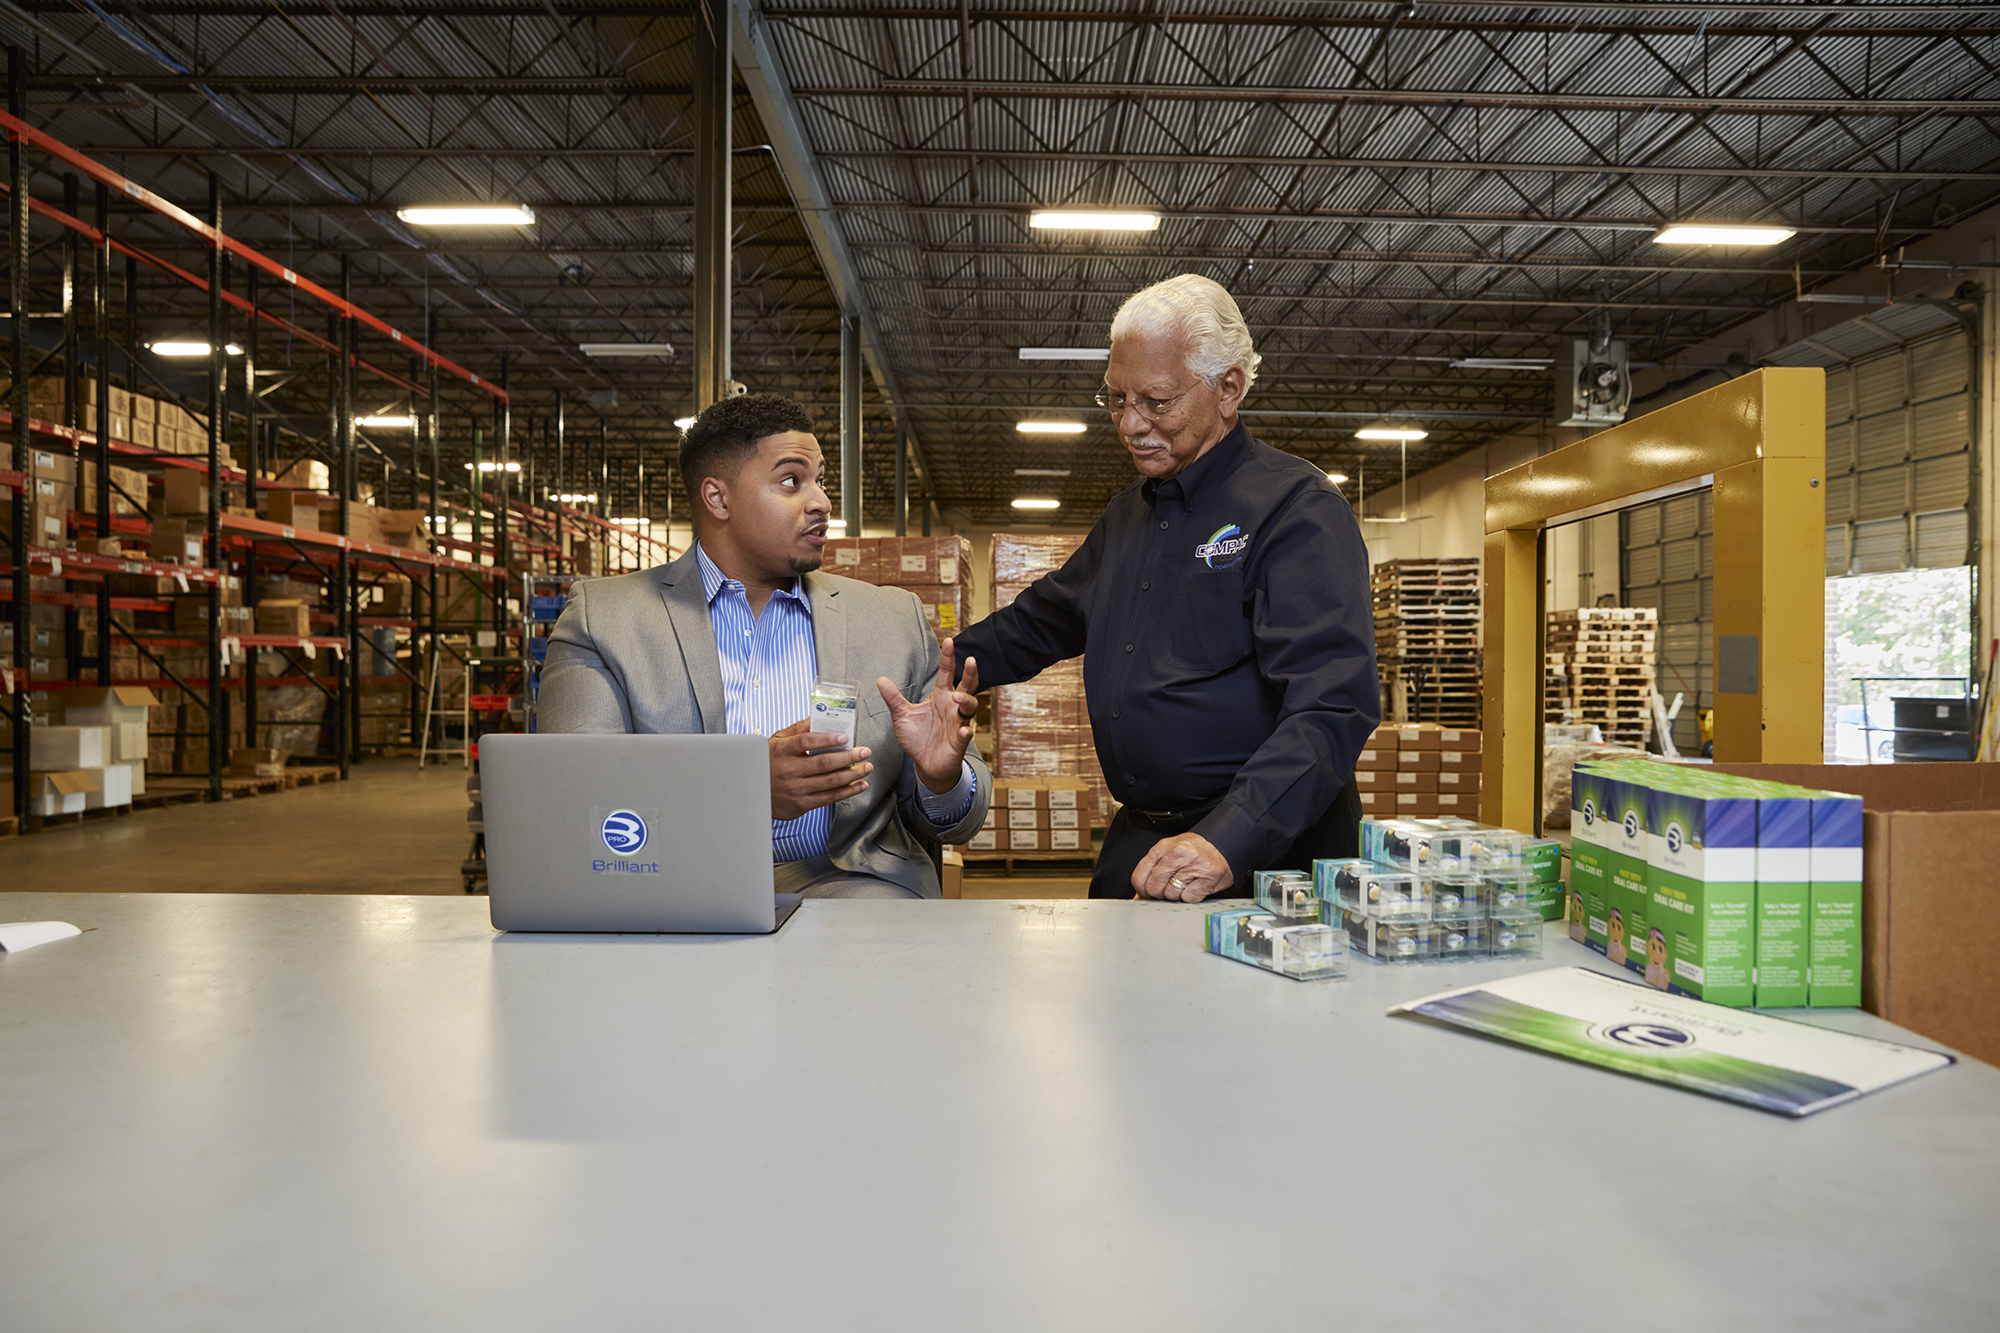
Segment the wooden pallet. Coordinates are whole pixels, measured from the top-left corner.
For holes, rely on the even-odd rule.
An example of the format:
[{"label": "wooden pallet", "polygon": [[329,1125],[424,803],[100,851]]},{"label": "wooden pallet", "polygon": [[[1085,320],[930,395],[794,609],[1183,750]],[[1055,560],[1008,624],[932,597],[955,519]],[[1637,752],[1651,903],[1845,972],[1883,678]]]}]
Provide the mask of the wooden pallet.
[{"label": "wooden pallet", "polygon": [[316,785],[340,780],[340,769],[336,766],[308,766],[300,765],[287,768],[284,777],[285,787],[289,789],[309,785]]},{"label": "wooden pallet", "polygon": [[1025,851],[1015,852],[1003,850],[973,851],[960,848],[966,867],[1004,865],[1003,873],[1010,877],[1016,873],[1016,862],[1033,864],[1037,869],[1056,868],[1067,865],[1079,868],[1081,874],[1088,875],[1094,868],[1096,861],[1096,850],[1086,854],[1080,851]]},{"label": "wooden pallet", "polygon": [[30,815],[28,825],[30,832],[36,832],[64,827],[76,827],[91,823],[108,822],[133,814],[133,807],[127,804],[74,813],[48,816]]},{"label": "wooden pallet", "polygon": [[18,835],[19,827],[19,819],[14,816],[0,816],[0,837],[9,837]]},{"label": "wooden pallet", "polygon": [[190,789],[174,788],[161,788],[160,784],[167,779],[148,778],[148,790],[133,797],[134,809],[158,809],[178,805],[198,803],[206,799],[206,784],[204,779],[199,787]]}]

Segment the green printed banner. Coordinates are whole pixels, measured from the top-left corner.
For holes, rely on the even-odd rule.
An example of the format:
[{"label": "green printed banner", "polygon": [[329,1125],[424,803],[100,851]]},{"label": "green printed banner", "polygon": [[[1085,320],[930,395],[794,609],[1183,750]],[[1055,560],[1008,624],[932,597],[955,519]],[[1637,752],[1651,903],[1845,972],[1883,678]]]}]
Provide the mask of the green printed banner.
[{"label": "green printed banner", "polygon": [[1556,968],[1436,994],[1390,1011],[1425,1017],[1545,1052],[1791,1116],[1807,1115],[1948,1065],[1951,1056],[1703,1002],[1582,968]]}]

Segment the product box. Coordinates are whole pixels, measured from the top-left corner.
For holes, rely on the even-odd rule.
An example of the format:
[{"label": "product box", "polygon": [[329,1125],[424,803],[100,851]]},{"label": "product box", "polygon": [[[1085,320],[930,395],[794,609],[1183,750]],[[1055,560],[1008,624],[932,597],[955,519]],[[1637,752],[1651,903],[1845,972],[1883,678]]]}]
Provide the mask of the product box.
[{"label": "product box", "polygon": [[303,599],[271,599],[259,603],[254,609],[255,633],[300,638],[310,637],[312,632],[310,619],[311,611]]},{"label": "product box", "polygon": [[[1811,879],[1808,902],[1809,963],[1808,1003],[1815,1007],[1857,1006],[1863,1003],[1863,916],[1864,814],[1862,798],[1834,792],[1814,792],[1812,799]],[[1989,1014],[2000,1007],[1989,990],[1982,1006]]]},{"label": "product box", "polygon": [[1052,808],[1044,812],[1038,812],[1045,818],[1047,827],[1053,830],[1075,830],[1087,827],[1082,812],[1075,808]]},{"label": "product box", "polygon": [[1494,958],[1539,958],[1542,954],[1542,916],[1538,913],[1500,913],[1496,912],[1487,923],[1490,956]]},{"label": "product box", "polygon": [[189,469],[177,466],[165,469],[159,476],[160,486],[158,513],[165,515],[205,515],[208,507],[208,490],[205,474]]},{"label": "product box", "polygon": [[[1754,982],[1756,1008],[1802,1007],[1808,1003],[1809,917],[1813,801],[1806,790],[1757,783],[1758,832],[1757,836]],[[1853,978],[1858,1000],[1859,962],[1857,946]],[[1859,925],[1857,910],[1853,923],[1858,947]]]},{"label": "product box", "polygon": [[1317,922],[1321,920],[1322,899],[1316,894],[1312,876],[1305,871],[1261,870],[1253,872],[1253,891],[1255,900],[1263,910],[1288,922]]},{"label": "product box", "polygon": [[1564,909],[1564,888],[1563,877],[1564,857],[1562,844],[1552,839],[1536,839],[1528,843],[1524,851],[1524,860],[1535,877],[1537,888],[1536,908],[1544,921],[1562,920]]},{"label": "product box", "polygon": [[1649,788],[1640,781],[1638,773],[1611,772],[1601,789],[1609,804],[1607,821],[1605,954],[1608,960],[1639,974],[1646,968],[1645,948],[1654,831],[1648,828]]},{"label": "product box", "polygon": [[1092,850],[1087,830],[1076,828],[1053,828],[1044,833],[1048,851],[1069,851],[1088,852]]},{"label": "product box", "polygon": [[1434,960],[1439,954],[1434,926],[1429,921],[1407,921],[1387,920],[1356,911],[1343,911],[1348,946],[1352,951],[1386,963],[1416,963]]},{"label": "product box", "polygon": [[1027,829],[1012,827],[1006,830],[1007,851],[1036,851],[1045,849],[1048,835],[1045,831],[1033,828]]},{"label": "product box", "polygon": [[1032,807],[1024,808],[1010,808],[1006,812],[1007,819],[1006,826],[1009,830],[1033,830],[1047,827],[1047,812]]},{"label": "product box", "polygon": [[1571,863],[1568,890],[1568,932],[1571,939],[1603,953],[1607,933],[1606,916],[1608,908],[1610,855],[1605,845],[1610,836],[1605,776],[1594,766],[1578,765],[1572,777]]},{"label": "product box", "polygon": [[1324,924],[1283,922],[1258,906],[1229,908],[1206,915],[1206,946],[1209,952],[1299,980],[1326,980],[1344,976],[1344,950],[1340,932]]},{"label": "product box", "polygon": [[150,558],[156,561],[198,566],[202,564],[206,537],[206,521],[181,518],[161,518],[154,522],[148,548]]},{"label": "product box", "polygon": [[1004,850],[1004,832],[988,827],[974,834],[964,845],[968,851],[987,851]]},{"label": "product box", "polygon": [[1692,784],[1651,787],[1648,798],[1648,843],[1654,872],[1647,921],[1645,978],[1650,985],[1729,1007],[1747,1007],[1752,1003],[1755,932],[1757,801],[1740,795],[1694,790]]}]

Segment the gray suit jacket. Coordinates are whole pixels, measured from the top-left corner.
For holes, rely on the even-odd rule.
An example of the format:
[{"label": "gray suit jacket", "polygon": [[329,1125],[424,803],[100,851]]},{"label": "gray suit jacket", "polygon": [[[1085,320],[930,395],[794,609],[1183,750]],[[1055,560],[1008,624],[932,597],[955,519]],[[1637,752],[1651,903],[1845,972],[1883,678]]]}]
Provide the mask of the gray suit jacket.
[{"label": "gray suit jacket", "polygon": [[[697,560],[692,551],[668,565],[625,575],[579,581],[550,638],[537,706],[538,724],[543,731],[575,733],[723,733],[726,729],[721,669]],[[964,842],[980,829],[991,800],[992,774],[971,751],[979,788],[971,810],[956,826],[938,831],[920,810],[916,795],[918,777],[894,738],[890,713],[873,682],[886,675],[912,700],[923,699],[935,685],[940,653],[917,599],[909,593],[817,572],[803,576],[813,618],[818,670],[824,678],[855,681],[859,688],[856,745],[869,747],[874,768],[864,794],[836,803],[827,853],[838,868],[883,879],[934,899],[942,893],[929,857],[904,826],[921,828],[941,842]]]}]

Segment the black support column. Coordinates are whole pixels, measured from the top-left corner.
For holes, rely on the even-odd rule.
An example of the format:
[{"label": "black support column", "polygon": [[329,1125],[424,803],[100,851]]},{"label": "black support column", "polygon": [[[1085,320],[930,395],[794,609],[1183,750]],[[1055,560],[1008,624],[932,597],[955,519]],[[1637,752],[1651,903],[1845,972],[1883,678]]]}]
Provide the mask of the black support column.
[{"label": "black support column", "polygon": [[723,396],[730,376],[732,132],[734,70],[731,46],[730,0],[695,0],[693,67],[695,158],[693,369],[695,409],[698,413]]},{"label": "black support column", "polygon": [[[10,138],[8,148],[10,236],[11,437],[13,470],[26,476],[32,472],[29,433],[30,312],[29,257],[29,187],[23,142]],[[27,551],[33,490],[30,483],[15,498],[10,539],[14,688],[7,695],[12,711],[12,773],[15,813],[22,833],[30,831],[30,717],[28,703],[31,632],[29,624],[30,591]],[[18,119],[25,116],[26,55],[19,47],[8,47],[8,111]]]},{"label": "black support column", "polygon": [[839,413],[841,517],[846,521],[844,536],[855,538],[862,536],[863,508],[860,326],[858,318],[843,316],[840,325]]},{"label": "black support column", "polygon": [[[223,297],[224,275],[219,177],[209,173],[207,222],[212,231],[207,258],[209,355],[207,365],[207,489],[205,563],[218,574],[226,568],[219,523],[222,494],[221,457],[226,408],[227,329]],[[221,801],[223,771],[227,765],[229,733],[221,647],[222,588],[219,577],[209,584],[207,629],[209,800]]]},{"label": "black support column", "polygon": [[[97,382],[95,397],[97,422],[94,533],[100,540],[111,537],[111,491],[110,404],[112,364],[110,326],[110,240],[111,222],[108,186],[98,182],[94,191],[95,219],[101,235],[93,250],[91,323],[92,327],[93,367]],[[96,586],[95,624],[98,649],[95,666],[96,685],[103,688],[111,683],[111,632],[110,579],[101,579]]]}]

